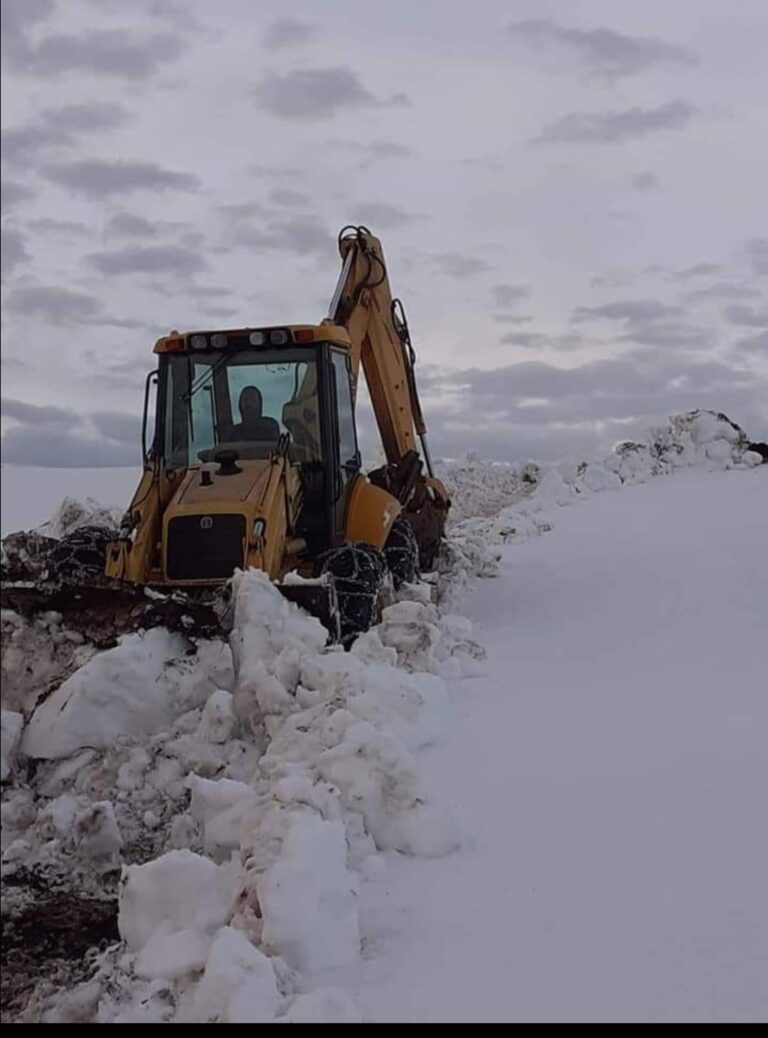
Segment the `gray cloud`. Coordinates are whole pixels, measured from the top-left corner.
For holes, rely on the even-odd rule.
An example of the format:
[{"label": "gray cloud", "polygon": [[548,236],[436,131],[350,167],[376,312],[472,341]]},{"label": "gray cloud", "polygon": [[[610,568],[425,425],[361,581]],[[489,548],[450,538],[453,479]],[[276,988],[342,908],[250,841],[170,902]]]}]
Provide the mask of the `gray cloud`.
[{"label": "gray cloud", "polygon": [[97,412],[89,415],[89,419],[99,433],[111,440],[133,445],[135,457],[136,445],[140,443],[141,425],[139,417],[135,414],[127,414],[115,412]]},{"label": "gray cloud", "polygon": [[139,461],[140,421],[137,416],[115,412],[78,413],[72,409],[51,405],[37,405],[14,399],[3,398],[2,403],[3,417],[15,423],[2,436],[2,454],[6,463],[53,467],[97,467],[134,465]]},{"label": "gray cloud", "polygon": [[357,73],[346,67],[327,68],[302,68],[284,73],[268,72],[254,91],[258,104],[273,115],[289,119],[319,119],[328,118],[344,110],[366,107],[399,106],[409,104],[404,94],[396,94],[384,101],[376,98],[362,83]]},{"label": "gray cloud", "polygon": [[9,227],[2,227],[2,247],[0,253],[0,265],[2,277],[12,275],[19,264],[29,260],[29,254],[25,247],[25,238],[18,229]]},{"label": "gray cloud", "polygon": [[714,342],[712,329],[699,327],[682,322],[650,321],[629,321],[624,333],[620,337],[620,341],[638,343],[647,345],[685,348],[706,348]]},{"label": "gray cloud", "polygon": [[768,328],[768,310],[758,311],[750,307],[742,305],[732,305],[727,308],[725,312],[726,319],[731,323],[738,326],[760,328]]},{"label": "gray cloud", "polygon": [[459,252],[444,252],[427,257],[429,263],[441,273],[454,278],[462,278],[485,273],[493,269],[487,261]]},{"label": "gray cloud", "polygon": [[[180,56],[184,50],[178,33],[159,33],[140,35],[124,29],[89,30],[76,34],[50,34],[33,43],[23,34],[18,35],[16,46],[8,49],[8,58],[17,68],[40,77],[50,77],[79,72],[135,80],[145,79]],[[3,8],[9,5],[3,0]]]},{"label": "gray cloud", "polygon": [[9,428],[2,437],[2,450],[4,461],[8,464],[61,468],[97,468],[136,467],[140,462],[140,449],[136,444],[122,443],[107,439],[90,437],[86,432],[61,432],[52,437],[47,429],[20,425]]},{"label": "gray cloud", "polygon": [[583,337],[575,334],[557,335],[551,335],[533,332],[511,332],[502,336],[499,340],[500,344],[517,346],[522,348],[533,349],[549,348],[557,350],[568,350],[581,347],[585,344]]},{"label": "gray cloud", "polygon": [[0,188],[0,193],[2,197],[2,208],[5,210],[12,208],[23,202],[33,200],[36,196],[36,192],[27,185],[19,182],[3,179]]},{"label": "gray cloud", "polygon": [[667,305],[657,300],[646,299],[642,300],[623,300],[594,307],[579,307],[572,312],[571,323],[582,323],[598,319],[638,321],[648,321],[661,319],[681,313],[681,307]]},{"label": "gray cloud", "polygon": [[30,229],[42,234],[59,234],[73,236],[80,236],[86,234],[90,235],[90,229],[84,224],[77,221],[61,220],[50,217],[42,217],[29,221],[26,225]]},{"label": "gray cloud", "polygon": [[465,157],[459,160],[459,164],[466,167],[483,169],[488,172],[499,173],[505,169],[506,165],[506,161],[503,156],[491,155],[486,156],[471,156]]},{"label": "gray cloud", "polygon": [[521,315],[505,313],[498,313],[493,316],[493,320],[498,323],[505,323],[519,325],[529,323],[533,320],[533,317],[529,315]]},{"label": "gray cloud", "polygon": [[768,274],[768,238],[754,238],[747,242],[745,248],[753,269],[754,273],[759,275]]},{"label": "gray cloud", "polygon": [[747,335],[742,338],[737,339],[733,346],[738,350],[742,350],[746,353],[757,353],[764,357],[768,358],[768,331],[760,331],[753,335]]},{"label": "gray cloud", "polygon": [[302,178],[306,173],[306,169],[298,167],[286,166],[251,165],[246,168],[246,172],[250,175],[260,179],[275,179],[282,180],[286,178]]},{"label": "gray cloud", "polygon": [[494,305],[502,307],[508,307],[530,297],[531,293],[530,286],[522,284],[516,284],[502,283],[494,286],[490,289]]},{"label": "gray cloud", "polygon": [[[617,440],[642,432],[650,420],[699,406],[722,409],[749,427],[759,428],[764,411],[763,390],[752,373],[720,362],[670,361],[668,353],[652,367],[634,360],[594,361],[566,369],[534,360],[494,369],[472,369],[449,373],[430,371],[424,381],[429,405],[431,436],[436,453],[461,456],[470,447],[491,458],[514,459],[532,455],[552,458],[584,449],[585,457]],[[477,414],[485,415],[484,429],[477,426]]]},{"label": "gray cloud", "polygon": [[318,253],[327,255],[334,239],[323,223],[314,216],[297,215],[287,218],[269,216],[267,226],[257,228],[243,224],[236,224],[231,231],[231,240],[237,244],[248,247],[282,250],[303,254],[308,253]]},{"label": "gray cloud", "polygon": [[229,288],[207,285],[203,286],[194,286],[193,295],[200,298],[209,299],[225,298],[234,294]]},{"label": "gray cloud", "polygon": [[133,328],[143,327],[142,322],[128,319],[122,320],[111,316],[105,312],[101,303],[94,297],[85,293],[58,287],[38,285],[34,286],[18,286],[8,292],[5,302],[6,311],[14,316],[37,319],[47,324],[76,325],[109,325],[118,327]]},{"label": "gray cloud", "polygon": [[269,193],[269,200],[278,205],[288,207],[298,207],[308,205],[310,201],[310,196],[304,193],[285,188],[274,188]]},{"label": "gray cloud", "polygon": [[131,191],[146,190],[163,191],[167,190],[196,191],[200,185],[198,178],[191,174],[168,170],[154,163],[88,159],[66,163],[54,163],[43,167],[43,175],[50,181],[71,191],[95,198],[105,198]]},{"label": "gray cloud", "polygon": [[12,419],[21,423],[33,425],[37,427],[56,428],[71,428],[79,423],[79,417],[73,410],[54,406],[47,406],[35,405],[9,398],[3,398],[0,405],[4,418]]},{"label": "gray cloud", "polygon": [[27,49],[27,31],[37,23],[43,21],[52,15],[55,9],[54,0],[4,0],[0,5],[0,35],[3,45],[3,50],[11,53]]},{"label": "gray cloud", "polygon": [[265,30],[263,36],[265,46],[271,49],[285,49],[303,45],[317,36],[318,31],[315,25],[288,17],[280,17],[268,25]]},{"label": "gray cloud", "polygon": [[61,323],[89,323],[100,311],[100,306],[95,297],[82,293],[63,288],[43,286],[26,286],[13,289],[6,298],[6,308],[8,312],[20,316],[38,317],[44,320]]},{"label": "gray cloud", "polygon": [[713,343],[712,329],[702,328],[676,319],[685,312],[680,306],[670,305],[654,299],[639,299],[618,301],[595,307],[577,307],[571,315],[571,323],[578,324],[599,320],[621,321],[625,326],[618,338],[619,342],[637,343],[646,346],[662,346],[686,349],[707,347]]},{"label": "gray cloud", "polygon": [[734,347],[748,353],[757,353],[768,358],[768,330],[741,338],[734,343]]},{"label": "gray cloud", "polygon": [[223,205],[217,207],[220,213],[229,221],[237,222],[254,217],[266,219],[273,215],[273,211],[259,202],[252,201],[243,203],[230,203]]},{"label": "gray cloud", "polygon": [[714,275],[720,273],[723,269],[722,265],[714,263],[702,262],[676,272],[672,276],[679,280],[688,280],[696,277]]},{"label": "gray cloud", "polygon": [[727,282],[719,282],[703,288],[687,292],[683,297],[686,301],[703,301],[725,299],[741,299],[756,298],[761,294],[758,290],[746,285]]},{"label": "gray cloud", "polygon": [[23,163],[32,160],[40,151],[60,147],[70,147],[76,143],[79,135],[113,129],[124,123],[129,117],[128,110],[118,103],[96,103],[70,104],[54,109],[42,110],[35,121],[25,126],[7,128],[2,131],[2,146],[4,159],[9,162]]},{"label": "gray cloud", "polygon": [[355,153],[360,156],[360,162],[356,164],[355,169],[368,169],[384,161],[400,159],[413,159],[416,154],[413,149],[396,141],[383,138],[366,142],[362,141],[333,138],[328,143],[334,147]]},{"label": "gray cloud", "polygon": [[655,174],[646,171],[633,174],[630,178],[630,183],[635,190],[642,191],[651,190],[659,185],[659,181]]},{"label": "gray cloud", "polygon": [[388,229],[407,225],[415,221],[426,219],[423,215],[411,214],[397,206],[380,202],[365,202],[354,206],[354,221],[360,220],[363,224],[370,225],[375,232],[376,228]]},{"label": "gray cloud", "polygon": [[119,236],[145,238],[149,237],[153,238],[158,236],[158,228],[156,223],[139,216],[126,212],[120,212],[111,217],[106,226],[107,233]]},{"label": "gray cloud", "polygon": [[157,245],[155,246],[132,246],[110,252],[97,252],[89,255],[86,260],[96,269],[104,274],[143,273],[168,273],[176,275],[190,275],[203,271],[208,266],[205,260],[197,251],[174,245]]},{"label": "gray cloud", "polygon": [[210,316],[216,318],[227,319],[236,316],[239,312],[238,308],[224,307],[204,303],[200,309],[206,316]]},{"label": "gray cloud", "polygon": [[540,49],[553,46],[571,53],[593,74],[610,79],[637,74],[655,67],[676,67],[696,65],[698,57],[685,48],[651,37],[630,36],[605,28],[587,30],[564,27],[544,18],[519,22],[510,26],[511,32],[526,44]]},{"label": "gray cloud", "polygon": [[683,130],[697,114],[697,109],[685,101],[677,100],[662,105],[656,108],[644,109],[637,107],[619,111],[597,112],[572,112],[556,120],[544,127],[533,143],[543,145],[562,143],[598,143],[605,144],[640,138],[659,131]]}]

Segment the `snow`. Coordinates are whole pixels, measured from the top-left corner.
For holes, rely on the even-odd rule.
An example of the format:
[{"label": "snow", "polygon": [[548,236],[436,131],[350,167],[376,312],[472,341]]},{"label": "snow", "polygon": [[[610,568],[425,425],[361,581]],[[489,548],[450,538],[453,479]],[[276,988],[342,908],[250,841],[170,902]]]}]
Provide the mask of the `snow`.
[{"label": "snow", "polygon": [[[667,1019],[760,1019],[768,1009],[758,974],[768,932],[758,871],[768,843],[757,823],[767,772],[758,736],[765,726],[761,640],[768,614],[768,579],[761,552],[768,483],[737,426],[712,414],[691,413],[589,464],[495,466],[474,460],[440,467],[456,499],[448,550],[430,581],[402,587],[349,653],[326,644],[327,632],[255,571],[238,574],[232,584],[234,626],[228,642],[188,639],[159,629],[125,637],[102,653],[71,639],[60,615],[30,621],[3,613],[3,900],[7,918],[24,920],[43,889],[51,898],[118,898],[120,942],[92,956],[88,971],[37,985],[23,1018],[48,1022],[352,1022],[384,1020]],[[46,529],[57,535],[100,512],[69,500]]]},{"label": "snow", "polygon": [[425,754],[425,781],[455,807],[466,833],[464,850],[442,862],[390,859],[384,880],[361,888],[363,931],[379,935],[352,994],[368,1020],[453,1020],[760,1020],[768,1014],[765,962],[768,955],[768,922],[764,870],[768,844],[763,818],[767,771],[764,637],[768,618],[768,572],[764,550],[768,473],[758,472],[693,472],[585,500],[558,513],[552,533],[504,547],[499,578],[475,590],[468,608],[488,651],[488,676],[453,687],[460,718],[447,741]]},{"label": "snow", "polygon": [[143,865],[125,866],[121,880],[119,908],[119,928],[128,950],[136,954],[134,969],[136,975],[145,979],[173,979],[205,966],[211,939],[226,923],[230,915],[235,894],[235,871],[230,864],[217,865],[205,857],[186,850],[175,850]]},{"label": "snow", "polygon": [[356,900],[356,886],[347,867],[347,849],[345,829],[341,821],[327,821],[314,814],[296,813],[291,816],[279,858],[264,873],[259,884],[259,899],[264,917],[262,944],[269,954],[282,956],[293,969],[309,974],[353,964],[359,957],[360,939]]},{"label": "snow", "polygon": [[5,782],[9,777],[14,764],[17,750],[20,742],[24,719],[20,713],[3,709],[0,713],[0,743],[1,747],[0,768],[0,781]]},{"label": "snow", "polygon": [[171,665],[184,658],[190,647],[186,639],[160,628],[148,631],[122,637],[117,647],[96,655],[70,677],[37,709],[24,733],[22,749],[27,756],[45,759],[65,757],[81,747],[109,748],[120,737],[152,734],[179,714],[180,701],[189,708],[202,705],[211,691],[207,675],[194,681],[189,674],[182,676],[187,680],[179,681],[179,672]]}]

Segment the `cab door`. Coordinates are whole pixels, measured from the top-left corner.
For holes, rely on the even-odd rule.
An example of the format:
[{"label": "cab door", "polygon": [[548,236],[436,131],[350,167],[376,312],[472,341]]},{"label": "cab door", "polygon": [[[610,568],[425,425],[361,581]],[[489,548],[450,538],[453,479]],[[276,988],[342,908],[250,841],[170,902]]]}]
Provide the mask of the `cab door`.
[{"label": "cab door", "polygon": [[358,446],[351,385],[351,365],[348,352],[331,347],[330,352],[331,396],[335,414],[335,451],[338,461],[334,492],[334,531],[337,538],[341,538],[344,530],[346,508],[351,487],[361,468],[361,458]]}]

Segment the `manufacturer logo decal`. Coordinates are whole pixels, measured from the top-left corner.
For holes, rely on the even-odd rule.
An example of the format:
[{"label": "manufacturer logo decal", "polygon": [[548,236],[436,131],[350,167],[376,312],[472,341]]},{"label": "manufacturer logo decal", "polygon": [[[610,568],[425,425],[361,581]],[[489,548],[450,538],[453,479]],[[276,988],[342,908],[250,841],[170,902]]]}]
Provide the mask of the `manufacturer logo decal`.
[{"label": "manufacturer logo decal", "polygon": [[206,530],[210,530],[213,526],[213,518],[210,516],[203,516],[200,520],[200,528]]}]

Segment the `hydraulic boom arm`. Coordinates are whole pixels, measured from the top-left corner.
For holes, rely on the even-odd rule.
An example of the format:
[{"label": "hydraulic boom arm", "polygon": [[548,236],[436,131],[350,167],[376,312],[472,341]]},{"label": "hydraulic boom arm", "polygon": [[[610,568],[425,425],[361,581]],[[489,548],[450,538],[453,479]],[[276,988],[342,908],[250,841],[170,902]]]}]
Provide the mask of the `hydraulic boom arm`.
[{"label": "hydraulic boom arm", "polygon": [[409,452],[418,451],[418,436],[429,476],[434,476],[426,436],[426,428],[417,392],[414,371],[415,353],[412,346],[402,303],[392,296],[380,241],[366,227],[344,227],[339,237],[339,247],[343,262],[342,272],[330,306],[329,322],[347,328],[352,344],[351,356],[355,385],[362,364],[387,461],[391,465],[398,465]]},{"label": "hydraulic boom arm", "polygon": [[380,241],[365,227],[345,227],[339,235],[339,247],[343,262],[342,272],[329,309],[328,323],[344,327],[350,336],[353,378],[356,387],[362,365],[386,458],[386,465],[368,474],[370,481],[388,491],[400,501],[418,542],[422,569],[429,569],[434,565],[442,538],[450,502],[445,486],[435,477],[426,436],[426,428],[417,391],[414,370],[415,356],[402,303],[392,296]]}]

